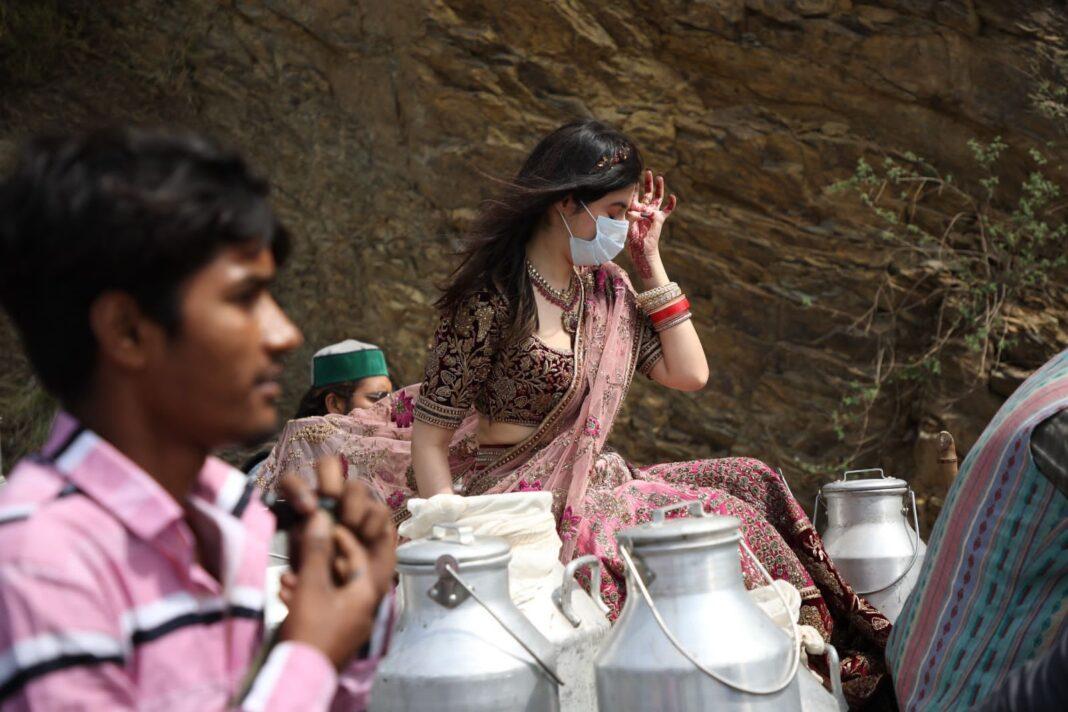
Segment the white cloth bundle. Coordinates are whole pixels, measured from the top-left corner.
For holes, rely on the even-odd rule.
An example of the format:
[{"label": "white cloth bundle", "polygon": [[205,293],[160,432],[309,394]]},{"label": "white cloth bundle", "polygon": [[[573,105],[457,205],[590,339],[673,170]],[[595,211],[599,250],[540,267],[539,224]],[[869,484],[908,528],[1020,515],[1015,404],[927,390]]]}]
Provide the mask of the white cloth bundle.
[{"label": "white cloth bundle", "polygon": [[[789,610],[784,610],[781,600],[771,585],[759,587],[748,591],[751,598],[774,623],[788,636],[792,635],[790,621],[799,621],[801,598],[799,591],[787,581],[779,579],[774,581],[774,585],[789,604]],[[798,625],[803,651],[811,655],[823,655],[825,651],[825,641],[816,629],[807,625]]]},{"label": "white cloth bundle", "polygon": [[513,601],[521,607],[546,589],[559,584],[563,568],[558,558],[562,543],[556,531],[555,520],[551,512],[552,496],[551,492],[515,492],[511,493],[466,497],[450,494],[440,494],[427,499],[412,498],[407,503],[412,517],[399,526],[399,534],[410,540],[430,535],[434,524],[454,522],[471,528],[476,536],[494,536],[506,539],[510,545],[512,557],[509,564],[510,593]]}]

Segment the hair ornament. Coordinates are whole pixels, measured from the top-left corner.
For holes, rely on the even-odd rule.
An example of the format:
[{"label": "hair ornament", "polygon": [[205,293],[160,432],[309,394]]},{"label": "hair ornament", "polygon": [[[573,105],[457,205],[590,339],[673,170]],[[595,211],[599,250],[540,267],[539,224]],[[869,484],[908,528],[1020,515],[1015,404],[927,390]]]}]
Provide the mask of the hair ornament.
[{"label": "hair ornament", "polygon": [[594,172],[602,170],[608,167],[616,165],[627,160],[630,156],[630,147],[625,145],[617,148],[613,153],[604,155],[594,166]]}]

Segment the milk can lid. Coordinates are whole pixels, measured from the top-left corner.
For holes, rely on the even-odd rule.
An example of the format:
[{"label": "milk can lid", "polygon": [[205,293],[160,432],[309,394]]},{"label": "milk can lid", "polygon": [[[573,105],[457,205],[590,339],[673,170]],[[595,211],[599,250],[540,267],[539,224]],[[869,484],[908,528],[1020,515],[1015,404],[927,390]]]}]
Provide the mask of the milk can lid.
[{"label": "milk can lid", "polygon": [[[684,542],[693,543],[714,543],[737,539],[741,521],[734,517],[705,514],[702,501],[692,501],[654,511],[652,520],[637,526],[624,529],[617,534],[617,539],[621,542],[626,541],[636,548],[647,546]],[[674,511],[685,512],[685,516],[668,518]]]},{"label": "milk can lid", "polygon": [[[840,479],[825,485],[821,488],[824,494],[863,493],[903,493],[907,491],[908,484],[905,480],[893,477],[887,477],[882,469],[878,468],[871,469],[846,471]],[[870,476],[854,479],[849,479],[849,475],[858,475],[865,474]],[[872,478],[872,474],[879,475]]]},{"label": "milk can lid", "polygon": [[510,547],[504,538],[489,536],[476,536],[469,526],[448,523],[435,525],[429,537],[412,541],[399,547],[397,551],[397,562],[401,565],[433,566],[442,555],[449,555],[459,563],[488,562],[498,558],[502,567],[507,564]]}]

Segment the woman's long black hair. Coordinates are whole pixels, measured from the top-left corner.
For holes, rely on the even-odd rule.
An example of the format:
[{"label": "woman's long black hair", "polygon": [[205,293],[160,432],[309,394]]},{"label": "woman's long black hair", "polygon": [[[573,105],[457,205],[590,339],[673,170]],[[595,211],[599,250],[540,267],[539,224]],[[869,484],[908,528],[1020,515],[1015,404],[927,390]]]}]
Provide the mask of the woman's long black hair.
[{"label": "woman's long black hair", "polygon": [[568,123],[543,138],[527,158],[515,178],[484,205],[475,224],[466,239],[460,262],[436,306],[445,313],[453,313],[472,293],[495,290],[507,298],[512,313],[511,326],[504,334],[504,345],[521,341],[533,332],[536,322],[536,308],[532,289],[526,275],[525,258],[526,245],[551,205],[569,196],[588,204],[611,192],[637,184],[643,169],[642,158],[636,145],[624,134],[598,121],[586,119]]}]

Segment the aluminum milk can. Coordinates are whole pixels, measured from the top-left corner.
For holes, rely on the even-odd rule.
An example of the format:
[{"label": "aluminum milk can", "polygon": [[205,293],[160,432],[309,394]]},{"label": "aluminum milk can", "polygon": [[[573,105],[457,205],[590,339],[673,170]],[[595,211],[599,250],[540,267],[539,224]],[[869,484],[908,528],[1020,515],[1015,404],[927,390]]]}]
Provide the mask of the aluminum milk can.
[{"label": "aluminum milk can", "polygon": [[[552,587],[552,591],[519,605],[519,609],[549,642],[555,655],[556,669],[565,684],[559,690],[561,712],[590,712],[596,709],[594,659],[610,628],[606,614],[607,608],[600,596],[601,562],[597,556],[589,555],[572,560],[562,571],[560,585]],[[589,569],[592,597],[587,594],[575,577],[577,571],[585,566]]]},{"label": "aluminum milk can", "polygon": [[[559,560],[561,544],[552,510],[553,494],[547,491],[530,491],[464,497],[458,502],[433,507],[428,500],[410,499],[407,504],[412,515],[400,528],[401,535],[411,539],[421,538],[431,533],[433,524],[448,521],[445,517],[452,516],[455,524],[470,527],[476,536],[499,536],[509,543],[511,550],[508,572],[511,597],[517,608],[551,644],[556,663],[556,670],[565,684],[559,690],[560,712],[589,712],[596,709],[595,680],[593,661],[610,627],[606,614],[607,607],[600,598],[601,561],[595,556],[584,556],[574,559],[565,567]],[[588,595],[574,578],[577,571],[587,568],[593,596]]]},{"label": "aluminum milk can", "polygon": [[[649,523],[618,532],[620,555],[626,565],[628,594],[624,608],[596,661],[598,702],[601,712],[736,710],[800,711],[802,707],[798,680],[799,636],[794,623],[794,641],[784,634],[752,600],[745,590],[739,557],[740,523],[736,518],[706,515],[699,500],[657,510]],[[689,518],[667,519],[666,513],[686,507]]]},{"label": "aluminum milk can", "polygon": [[288,533],[284,530],[275,532],[270,545],[269,562],[265,582],[265,600],[264,621],[267,632],[272,632],[282,623],[288,614],[288,608],[281,600],[279,595],[281,587],[280,582],[281,576],[289,569],[288,546]]},{"label": "aluminum milk can", "polygon": [[507,565],[510,558],[509,544],[499,537],[475,537],[470,528],[451,524],[434,525],[431,536],[397,548],[401,608],[388,653],[380,662],[371,691],[371,712],[436,710],[443,712],[488,712],[493,711],[556,712],[558,708],[558,683],[551,646],[517,609],[509,597]]},{"label": "aluminum milk can", "polygon": [[[826,551],[848,583],[892,622],[896,620],[918,577],[926,548],[918,533],[918,519],[914,493],[905,480],[886,476],[882,469],[846,471],[841,479],[823,486],[817,496],[813,514],[813,525],[817,523],[821,499],[827,511],[827,527],[822,536]],[[913,524],[911,528],[905,517],[911,504]],[[877,474],[877,477],[850,479],[851,475]]]}]

